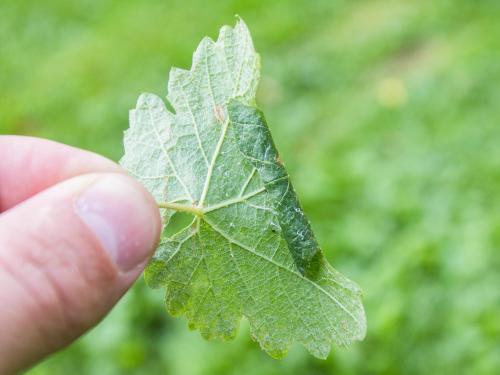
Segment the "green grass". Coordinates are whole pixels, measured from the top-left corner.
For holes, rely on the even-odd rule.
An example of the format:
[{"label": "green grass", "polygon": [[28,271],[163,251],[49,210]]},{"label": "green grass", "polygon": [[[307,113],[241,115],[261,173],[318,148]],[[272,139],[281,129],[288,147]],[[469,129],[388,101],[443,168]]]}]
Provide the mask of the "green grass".
[{"label": "green grass", "polygon": [[369,328],[366,340],[348,349],[336,349],[326,362],[313,359],[297,346],[284,361],[272,361],[250,340],[245,323],[234,343],[204,342],[197,332],[188,331],[183,318],[173,319],[164,313],[162,292],[146,290],[142,280],[96,329],[65,351],[34,368],[29,374],[347,374],[426,374],[431,373],[492,374],[500,368],[500,252],[500,17],[498,1],[413,1],[399,0],[333,1],[192,1],[32,1],[2,0],[0,10],[0,132],[46,137],[96,151],[117,160],[122,152],[122,132],[127,126],[128,111],[143,90],[165,95],[168,71],[171,66],[189,67],[192,52],[203,35],[216,36],[220,25],[234,23],[234,14],[242,15],[250,28],[263,63],[263,77],[259,97],[279,149],[327,256],[340,271],[362,284]]}]

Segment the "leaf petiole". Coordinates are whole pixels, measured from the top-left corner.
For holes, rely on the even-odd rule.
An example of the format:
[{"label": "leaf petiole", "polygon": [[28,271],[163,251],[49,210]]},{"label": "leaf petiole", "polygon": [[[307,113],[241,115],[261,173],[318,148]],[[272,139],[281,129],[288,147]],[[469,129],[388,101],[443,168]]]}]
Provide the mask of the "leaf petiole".
[{"label": "leaf petiole", "polygon": [[201,209],[197,207],[181,204],[177,203],[161,202],[157,202],[157,204],[159,208],[170,209],[178,211],[186,212],[191,213],[197,216],[202,217],[204,213],[205,212]]}]

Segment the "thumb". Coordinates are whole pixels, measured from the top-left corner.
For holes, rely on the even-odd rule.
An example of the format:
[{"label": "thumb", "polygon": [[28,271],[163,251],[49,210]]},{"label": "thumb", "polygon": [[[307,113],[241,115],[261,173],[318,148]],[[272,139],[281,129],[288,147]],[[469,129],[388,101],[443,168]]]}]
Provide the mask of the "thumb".
[{"label": "thumb", "polygon": [[50,353],[68,344],[98,322],[111,308],[139,275],[157,243],[161,226],[157,207],[152,197],[137,182],[121,174],[105,173],[83,175],[62,182],[44,191],[0,215],[0,374],[14,372],[26,367]]}]

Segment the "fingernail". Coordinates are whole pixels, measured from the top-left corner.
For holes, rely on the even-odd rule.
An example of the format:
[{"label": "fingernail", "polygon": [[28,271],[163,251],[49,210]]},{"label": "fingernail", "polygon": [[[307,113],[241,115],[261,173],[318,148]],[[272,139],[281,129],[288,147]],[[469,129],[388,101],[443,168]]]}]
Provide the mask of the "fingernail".
[{"label": "fingernail", "polygon": [[108,175],[99,179],[85,190],[76,201],[75,206],[76,211],[82,221],[100,242],[103,248],[114,262],[120,271],[126,272],[145,262],[149,257],[156,243],[158,234],[158,210],[154,203],[142,189],[132,180],[128,177],[120,175]]}]

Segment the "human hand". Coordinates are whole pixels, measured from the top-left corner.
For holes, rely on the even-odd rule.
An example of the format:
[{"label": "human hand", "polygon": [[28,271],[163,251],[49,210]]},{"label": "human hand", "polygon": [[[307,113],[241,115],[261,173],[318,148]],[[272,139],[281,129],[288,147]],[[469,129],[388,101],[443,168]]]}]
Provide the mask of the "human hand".
[{"label": "human hand", "polygon": [[70,343],[101,320],[140,274],[157,244],[161,227],[159,214],[155,201],[143,187],[125,174],[117,164],[95,154],[42,139],[0,135],[0,374],[10,374],[21,370]]}]

